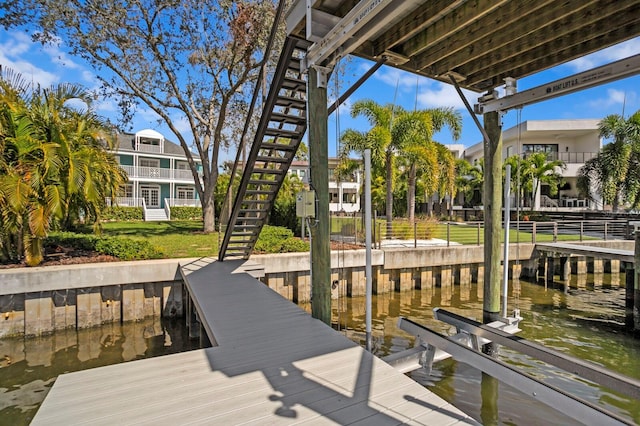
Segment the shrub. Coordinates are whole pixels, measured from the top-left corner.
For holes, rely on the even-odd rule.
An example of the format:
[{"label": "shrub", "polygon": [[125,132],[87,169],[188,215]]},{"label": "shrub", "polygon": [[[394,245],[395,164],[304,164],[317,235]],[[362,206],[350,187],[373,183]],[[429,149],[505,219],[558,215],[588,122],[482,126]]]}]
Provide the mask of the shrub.
[{"label": "shrub", "polygon": [[309,249],[307,243],[294,237],[292,231],[288,228],[265,225],[262,230],[254,248],[255,252],[273,253],[296,252],[301,251],[306,251]]},{"label": "shrub", "polygon": [[122,260],[135,260],[159,258],[162,257],[162,252],[155,248],[148,242],[116,237],[109,237],[105,238],[100,238],[97,240],[95,248],[97,252],[117,257]]},{"label": "shrub", "polygon": [[309,243],[298,238],[292,237],[283,241],[280,253],[297,252],[304,252],[309,251],[310,247],[309,248]]},{"label": "shrub", "polygon": [[114,256],[122,260],[135,260],[159,258],[162,257],[162,252],[146,241],[142,241],[119,237],[103,237],[87,234],[78,234],[67,232],[56,232],[49,235],[45,240],[45,244],[50,246],[55,245],[75,248],[75,249],[95,251],[99,253]]},{"label": "shrub", "polygon": [[143,212],[142,207],[127,207],[113,206],[106,209],[102,214],[102,219],[106,221],[139,221],[143,220]]},{"label": "shrub", "polygon": [[175,207],[171,207],[171,220],[198,220],[202,219],[202,208],[200,207],[177,206]]}]

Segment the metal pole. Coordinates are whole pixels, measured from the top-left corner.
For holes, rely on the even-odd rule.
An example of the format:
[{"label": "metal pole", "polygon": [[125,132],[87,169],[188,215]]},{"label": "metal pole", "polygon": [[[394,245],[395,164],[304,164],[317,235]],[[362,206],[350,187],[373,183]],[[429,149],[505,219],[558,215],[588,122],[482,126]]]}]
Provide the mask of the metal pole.
[{"label": "metal pole", "polygon": [[371,149],[366,149],[364,153],[365,181],[365,242],[366,254],[365,258],[366,298],[366,350],[371,352],[372,348],[372,316],[371,312],[372,298],[372,239],[371,206]]},{"label": "metal pole", "polygon": [[511,165],[507,164],[505,168],[504,200],[504,221],[503,268],[503,287],[502,292],[503,296],[501,314],[503,318],[507,317],[508,282],[509,258],[509,238],[510,216],[510,191],[511,169]]}]

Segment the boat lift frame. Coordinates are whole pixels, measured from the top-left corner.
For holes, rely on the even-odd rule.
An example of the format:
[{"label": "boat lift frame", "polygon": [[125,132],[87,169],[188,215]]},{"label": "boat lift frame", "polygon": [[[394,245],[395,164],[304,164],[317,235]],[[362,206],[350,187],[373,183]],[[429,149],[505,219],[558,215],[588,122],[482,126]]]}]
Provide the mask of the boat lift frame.
[{"label": "boat lift frame", "polygon": [[482,345],[491,341],[510,348],[586,379],[623,393],[640,400],[640,381],[619,374],[602,367],[545,347],[509,333],[510,330],[495,329],[496,324],[482,324],[451,312],[435,307],[434,312],[435,318],[455,326],[459,333],[453,336],[445,336],[403,317],[398,320],[398,328],[415,336],[419,342],[415,348],[386,357],[386,361],[404,373],[421,367],[430,372],[433,362],[450,357],[458,361],[471,365],[543,403],[572,417],[586,424],[615,425],[633,425],[632,421],[535,378],[505,363],[485,354],[480,351]]}]

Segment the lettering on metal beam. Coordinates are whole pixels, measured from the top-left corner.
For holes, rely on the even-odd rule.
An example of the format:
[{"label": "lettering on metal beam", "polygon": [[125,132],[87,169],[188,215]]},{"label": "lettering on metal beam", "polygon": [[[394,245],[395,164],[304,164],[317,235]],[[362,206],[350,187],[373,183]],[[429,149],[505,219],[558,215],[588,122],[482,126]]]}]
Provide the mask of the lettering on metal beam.
[{"label": "lettering on metal beam", "polygon": [[354,18],[353,25],[355,25],[372,11],[381,3],[382,3],[382,0],[376,0],[372,2]]}]

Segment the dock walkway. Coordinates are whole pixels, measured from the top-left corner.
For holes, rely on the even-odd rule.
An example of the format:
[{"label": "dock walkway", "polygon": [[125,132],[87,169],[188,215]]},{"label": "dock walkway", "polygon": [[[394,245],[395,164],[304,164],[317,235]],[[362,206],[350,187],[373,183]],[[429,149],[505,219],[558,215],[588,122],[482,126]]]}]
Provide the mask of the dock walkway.
[{"label": "dock walkway", "polygon": [[570,255],[575,255],[598,258],[608,260],[617,260],[633,264],[634,262],[634,252],[630,250],[626,250],[603,247],[563,243],[536,243],[536,250],[548,253]]},{"label": "dock walkway", "polygon": [[33,425],[194,424],[347,424],[380,425],[410,424],[435,425],[478,424],[474,420],[431,392],[286,300],[243,271],[240,261],[217,262],[212,259],[202,259],[182,267],[185,280],[206,330],[217,346],[209,348],[60,375],[33,420]]}]

